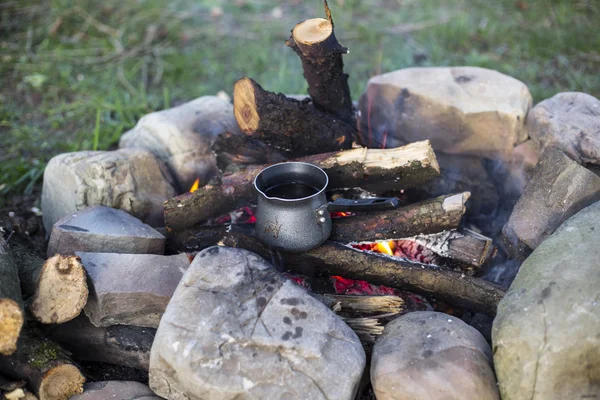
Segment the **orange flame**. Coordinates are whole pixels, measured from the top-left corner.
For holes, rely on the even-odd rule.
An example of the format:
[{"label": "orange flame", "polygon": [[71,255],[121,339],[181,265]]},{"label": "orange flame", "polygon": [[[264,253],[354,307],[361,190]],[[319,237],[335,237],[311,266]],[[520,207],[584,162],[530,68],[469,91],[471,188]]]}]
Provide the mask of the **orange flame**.
[{"label": "orange flame", "polygon": [[197,178],[191,187],[189,191],[191,193],[195,192],[199,187],[199,178]]},{"label": "orange flame", "polygon": [[395,255],[394,254],[392,247],[394,246],[394,242],[392,241],[388,241],[390,242],[378,242],[376,245],[374,250],[378,252],[387,254],[391,256]]}]

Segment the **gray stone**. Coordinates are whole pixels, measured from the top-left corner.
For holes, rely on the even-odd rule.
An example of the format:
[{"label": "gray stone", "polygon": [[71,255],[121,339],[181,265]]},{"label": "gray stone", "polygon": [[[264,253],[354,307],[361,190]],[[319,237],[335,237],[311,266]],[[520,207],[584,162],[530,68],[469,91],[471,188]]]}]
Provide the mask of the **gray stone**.
[{"label": "gray stone", "polygon": [[215,158],[212,152],[211,147],[218,135],[224,132],[240,133],[239,128],[233,114],[233,105],[215,96],[204,96],[178,106],[146,115],[140,119],[134,128],[124,134],[121,138],[119,148],[141,147],[151,151],[168,166],[177,183],[180,192],[189,190],[196,178],[200,178],[201,184],[205,184],[217,171]]},{"label": "gray stone", "polygon": [[600,164],[600,100],[588,94],[576,92],[564,92],[556,95],[537,104],[528,114],[526,125],[530,137],[538,143],[543,149],[549,146],[558,147],[579,163],[587,163]]},{"label": "gray stone", "polygon": [[503,229],[504,240],[512,257],[519,259],[523,259],[544,240],[551,235],[560,224],[580,210],[600,199],[600,177],[571,159],[560,150],[549,147],[543,153],[521,197],[514,208],[512,214]]},{"label": "gray stone", "polygon": [[538,400],[593,399],[600,398],[600,303],[599,299],[600,275],[600,202],[596,203],[582,210],[562,224],[553,235],[541,243],[522,265],[509,290],[499,305],[492,331],[495,367],[503,400]]},{"label": "gray stone", "polygon": [[372,147],[396,147],[412,142],[430,139],[434,150],[454,154],[465,154],[495,159],[510,159],[513,147],[527,138],[524,121],[532,102],[532,98],[526,85],[516,79],[492,70],[474,67],[433,67],[429,68],[406,68],[370,78],[365,92],[360,98],[360,134],[363,142]]},{"label": "gray stone", "polygon": [[70,400],[144,400],[157,400],[161,399],[152,392],[149,387],[141,383],[133,381],[99,381],[86,384],[84,387],[84,393],[70,397]]},{"label": "gray stone", "polygon": [[266,399],[343,399],[350,400],[354,398],[365,364],[365,354],[357,336],[346,324],[323,304],[308,294],[302,287],[284,278],[269,264],[258,256],[248,251],[223,247],[211,247],[198,254],[179,285],[160,323],[151,352],[150,367],[150,387],[159,395],[171,400],[221,399],[225,400]]},{"label": "gray stone", "polygon": [[168,303],[190,262],[186,254],[181,254],[170,256],[135,254],[97,253],[76,252],[85,268],[88,274],[89,296],[84,311],[92,323],[97,326],[124,325],[131,325],[156,328]]},{"label": "gray stone", "polygon": [[172,179],[166,167],[149,152],[142,149],[125,149],[116,151],[100,151],[96,152],[86,151],[62,154],[52,158],[45,169],[44,176],[42,199],[43,221],[46,231],[50,232],[56,222],[66,216],[95,205],[102,205],[123,210],[153,226],[164,226],[163,204],[166,199],[173,197],[177,194],[172,184]]},{"label": "gray stone", "polygon": [[439,400],[462,400],[466,399],[489,400],[500,400],[493,369],[491,349],[481,334],[474,328],[455,317],[436,312],[423,311],[409,313],[395,319],[386,326],[383,334],[374,345],[371,363],[371,379],[377,400],[412,400],[416,399]]},{"label": "gray stone", "polygon": [[50,238],[47,253],[48,257],[58,254],[65,255],[74,255],[76,251],[85,252],[93,252],[141,254],[164,254],[166,240],[164,236],[148,225],[144,224],[138,219],[123,211],[103,206],[93,206],[82,211],[66,216],[54,224]]}]

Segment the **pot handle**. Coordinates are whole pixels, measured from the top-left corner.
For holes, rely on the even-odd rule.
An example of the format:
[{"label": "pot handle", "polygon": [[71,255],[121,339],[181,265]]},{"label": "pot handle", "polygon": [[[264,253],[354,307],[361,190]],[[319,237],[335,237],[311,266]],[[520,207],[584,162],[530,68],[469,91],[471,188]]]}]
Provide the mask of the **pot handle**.
[{"label": "pot handle", "polygon": [[391,197],[387,198],[370,198],[354,200],[350,199],[339,198],[327,205],[327,211],[369,211],[386,210],[396,208],[399,206],[399,200],[395,197]]}]

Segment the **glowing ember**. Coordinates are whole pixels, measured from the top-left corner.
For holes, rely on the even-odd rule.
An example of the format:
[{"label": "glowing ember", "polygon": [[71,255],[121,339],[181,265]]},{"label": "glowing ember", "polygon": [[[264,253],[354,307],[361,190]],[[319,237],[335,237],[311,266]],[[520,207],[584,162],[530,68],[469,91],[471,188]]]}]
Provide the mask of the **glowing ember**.
[{"label": "glowing ember", "polygon": [[349,279],[339,276],[332,276],[334,288],[336,294],[373,295],[398,295],[398,292],[392,288],[384,286],[373,285],[365,281]]},{"label": "glowing ember", "polygon": [[339,218],[346,217],[354,215],[353,213],[349,212],[330,212],[331,219],[332,218]]},{"label": "glowing ember", "polygon": [[195,192],[199,187],[199,178],[197,178],[191,187],[189,191],[191,193]]},{"label": "glowing ember", "polygon": [[388,242],[380,242],[376,243],[375,247],[377,252],[378,252],[390,255],[390,256],[394,256],[394,252],[392,248],[395,247],[394,241],[390,241]]}]

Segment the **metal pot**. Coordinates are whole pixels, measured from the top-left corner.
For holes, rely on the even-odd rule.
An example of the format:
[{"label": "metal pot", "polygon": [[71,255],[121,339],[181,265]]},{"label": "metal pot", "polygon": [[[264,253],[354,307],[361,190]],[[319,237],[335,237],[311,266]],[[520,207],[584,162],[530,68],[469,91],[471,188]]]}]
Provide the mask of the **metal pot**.
[{"label": "metal pot", "polygon": [[258,174],[253,182],[258,194],[258,202],[256,214],[256,235],[265,244],[285,251],[294,252],[307,251],[324,243],[330,235],[332,227],[329,211],[364,211],[388,209],[398,207],[398,200],[394,198],[377,198],[356,200],[340,199],[330,203],[327,202],[325,193],[328,183],[328,176],[322,169],[312,164],[300,162],[286,162],[267,167]]}]

